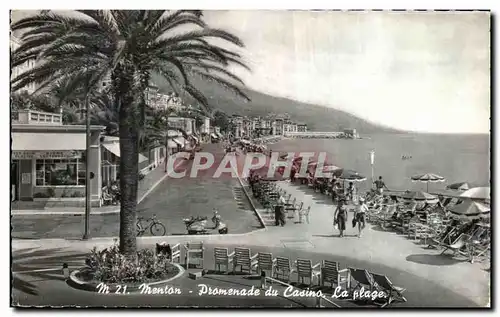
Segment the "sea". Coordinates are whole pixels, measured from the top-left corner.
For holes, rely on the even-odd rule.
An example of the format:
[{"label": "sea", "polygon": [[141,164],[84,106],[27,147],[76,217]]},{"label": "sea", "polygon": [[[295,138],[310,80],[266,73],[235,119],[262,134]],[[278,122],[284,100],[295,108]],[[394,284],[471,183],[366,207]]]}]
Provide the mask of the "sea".
[{"label": "sea", "polygon": [[339,167],[354,170],[367,177],[366,181],[356,184],[360,190],[367,190],[371,185],[372,167],[370,161],[370,151],[375,151],[373,170],[375,178],[382,176],[388,188],[392,190],[427,190],[427,183],[412,182],[411,176],[418,174],[431,173],[445,177],[445,182],[429,183],[429,192],[446,192],[444,187],[453,183],[466,181],[475,186],[490,186],[490,135],[484,134],[467,135],[461,134],[409,134],[377,134],[364,136],[360,139],[284,139],[277,143],[267,146],[274,151],[287,152],[319,152],[323,151],[327,153],[327,161]]}]

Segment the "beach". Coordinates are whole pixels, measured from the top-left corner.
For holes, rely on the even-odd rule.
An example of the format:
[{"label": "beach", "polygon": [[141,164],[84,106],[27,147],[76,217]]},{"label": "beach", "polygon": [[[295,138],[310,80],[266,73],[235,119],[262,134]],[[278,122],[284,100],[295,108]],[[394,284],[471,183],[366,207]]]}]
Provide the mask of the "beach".
[{"label": "beach", "polygon": [[[415,134],[390,134],[362,135],[363,139],[284,139],[278,143],[267,145],[272,151],[309,152],[327,152],[327,161],[342,168],[352,169],[367,177],[367,181],[358,183],[359,189],[366,190],[370,187],[371,169],[369,151],[375,150],[374,174],[377,177],[382,175],[388,188],[396,190],[426,190],[426,184],[412,182],[409,177],[422,173],[434,173],[446,178],[446,182],[430,184],[429,191],[442,191],[447,184],[463,181],[467,181],[477,186],[489,186],[490,152],[489,135]],[[412,157],[404,160],[403,156]]]}]

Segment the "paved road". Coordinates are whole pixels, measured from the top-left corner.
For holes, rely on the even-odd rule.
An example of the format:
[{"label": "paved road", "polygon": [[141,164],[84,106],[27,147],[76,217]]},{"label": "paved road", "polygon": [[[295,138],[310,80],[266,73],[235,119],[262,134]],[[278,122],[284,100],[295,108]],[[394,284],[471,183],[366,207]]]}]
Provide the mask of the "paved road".
[{"label": "paved road", "polygon": [[[212,225],[211,220],[213,208],[217,208],[223,220],[228,226],[230,233],[242,233],[261,228],[260,224],[247,199],[243,192],[237,179],[229,177],[213,178],[210,170],[197,177],[173,178],[169,177],[154,189],[152,193],[138,205],[139,214],[147,219],[155,214],[166,227],[167,235],[187,234],[183,219],[192,215],[207,216],[209,220],[208,225]],[[24,215],[12,217],[12,237],[22,239],[45,238],[70,238],[79,239],[83,234],[84,216],[52,215]],[[118,236],[119,230],[119,214],[109,214],[107,215],[92,215],[90,221],[91,237],[107,237]],[[224,155],[220,145],[209,144],[204,146],[204,150],[214,154],[216,165],[221,161]],[[186,168],[189,176],[193,162],[189,161]],[[151,235],[148,231],[145,235]],[[182,167],[178,172],[183,171]]]},{"label": "paved road", "polygon": [[[33,250],[15,251],[13,255],[13,267],[14,275],[12,303],[19,305],[50,305],[55,306],[68,305],[91,306],[124,306],[133,307],[137,306],[172,307],[184,306],[237,307],[244,307],[255,306],[265,307],[314,306],[314,301],[302,298],[266,297],[223,297],[219,296],[203,297],[198,296],[199,284],[205,284],[222,288],[249,289],[252,285],[259,286],[259,280],[246,278],[239,276],[209,274],[205,277],[195,281],[187,278],[186,274],[168,283],[168,286],[180,289],[183,294],[174,296],[137,294],[123,295],[105,295],[73,289],[65,283],[58,272],[46,273],[48,272],[19,273],[38,268],[59,268],[61,263],[66,262],[71,266],[80,266],[83,262],[84,254],[72,251],[58,250],[54,249],[43,251]],[[402,269],[395,269],[383,264],[378,264],[348,257],[340,257],[336,255],[294,249],[246,245],[255,253],[261,251],[270,252],[275,256],[285,256],[292,259],[301,258],[311,259],[315,263],[325,259],[339,261],[343,267],[358,267],[389,276],[394,284],[407,288],[405,295],[408,302],[395,304],[394,307],[477,307],[477,304],[458,293],[454,292],[431,280],[414,275]],[[221,244],[207,244],[205,268],[209,270],[213,270],[213,247]],[[361,304],[344,301],[333,300],[342,307],[353,307]],[[283,288],[273,287],[279,290],[279,295],[283,295]],[[296,280],[296,275],[292,275],[292,285]]]}]

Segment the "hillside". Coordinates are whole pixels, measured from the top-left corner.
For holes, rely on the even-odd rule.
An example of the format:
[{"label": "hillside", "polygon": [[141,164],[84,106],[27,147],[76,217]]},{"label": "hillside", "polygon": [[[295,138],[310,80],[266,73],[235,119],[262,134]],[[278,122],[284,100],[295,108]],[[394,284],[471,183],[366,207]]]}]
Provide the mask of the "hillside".
[{"label": "hillside", "polygon": [[[246,102],[219,86],[209,82],[203,81],[196,81],[195,85],[201,91],[211,100],[210,105],[212,108],[219,109],[229,114],[234,114],[252,116],[264,116],[270,113],[288,113],[293,121],[306,123],[310,130],[319,131],[340,131],[346,128],[356,128],[360,134],[378,133],[387,132],[395,132],[396,130],[374,124],[346,112],[330,108],[310,104],[284,98],[272,96],[245,88],[245,91],[251,99],[251,102]],[[155,76],[153,80],[162,92],[170,92],[170,85],[164,80],[159,77]]]}]

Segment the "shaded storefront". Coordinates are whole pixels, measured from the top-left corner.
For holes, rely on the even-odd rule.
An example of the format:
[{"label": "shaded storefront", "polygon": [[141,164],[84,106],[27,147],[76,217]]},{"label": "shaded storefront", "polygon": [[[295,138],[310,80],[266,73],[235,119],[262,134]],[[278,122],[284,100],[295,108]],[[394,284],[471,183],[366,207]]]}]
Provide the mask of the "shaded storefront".
[{"label": "shaded storefront", "polygon": [[104,127],[98,126],[91,126],[91,142],[89,156],[86,155],[86,127],[79,125],[63,125],[59,114],[37,112],[28,110],[19,112],[19,119],[13,122],[11,132],[12,151],[11,156],[11,187],[14,201],[41,201],[60,202],[67,205],[73,202],[81,201],[85,197],[86,167],[86,160],[89,159],[90,170],[93,176],[90,182],[92,205],[99,205],[101,193],[100,152],[100,134]]}]

